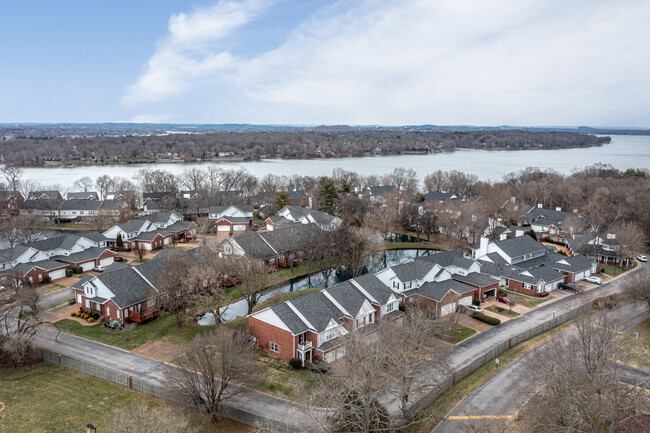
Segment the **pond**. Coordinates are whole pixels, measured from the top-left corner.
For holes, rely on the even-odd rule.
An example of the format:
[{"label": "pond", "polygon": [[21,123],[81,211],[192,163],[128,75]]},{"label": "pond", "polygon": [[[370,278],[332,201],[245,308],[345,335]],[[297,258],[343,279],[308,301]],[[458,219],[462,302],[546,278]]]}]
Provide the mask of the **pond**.
[{"label": "pond", "polygon": [[[388,267],[400,264],[415,258],[437,253],[437,250],[418,249],[414,249],[389,250],[373,254],[369,261],[367,272],[377,272]],[[265,290],[259,302],[262,302],[270,298],[279,294],[298,291],[316,287],[325,287],[325,279],[320,272],[305,276],[297,277],[281,285]],[[247,304],[246,300],[240,300],[228,305],[227,307],[222,307],[222,320],[226,322],[247,314]],[[328,287],[350,279],[350,276],[343,272],[335,270],[328,280]]]}]

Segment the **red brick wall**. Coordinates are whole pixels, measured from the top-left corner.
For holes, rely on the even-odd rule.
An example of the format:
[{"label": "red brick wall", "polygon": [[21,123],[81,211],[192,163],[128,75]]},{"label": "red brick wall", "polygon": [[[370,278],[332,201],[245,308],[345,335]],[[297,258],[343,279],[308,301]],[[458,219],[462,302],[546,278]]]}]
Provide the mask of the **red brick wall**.
[{"label": "red brick wall", "polygon": [[[294,349],[294,344],[297,345],[297,337],[295,337],[289,332],[253,317],[249,317],[249,333],[257,339],[255,346],[270,354],[278,357],[287,361],[295,357]],[[270,342],[278,344],[278,352],[274,352],[270,350]]]},{"label": "red brick wall", "polygon": [[96,260],[95,263],[98,267],[99,265],[100,260],[112,257],[115,257],[116,255],[115,253],[109,250],[105,250]]},{"label": "red brick wall", "polygon": [[530,289],[525,289],[522,282],[515,281],[509,279],[508,282],[508,287],[514,291],[526,294],[531,296],[535,296],[537,295],[536,290],[536,288]]}]

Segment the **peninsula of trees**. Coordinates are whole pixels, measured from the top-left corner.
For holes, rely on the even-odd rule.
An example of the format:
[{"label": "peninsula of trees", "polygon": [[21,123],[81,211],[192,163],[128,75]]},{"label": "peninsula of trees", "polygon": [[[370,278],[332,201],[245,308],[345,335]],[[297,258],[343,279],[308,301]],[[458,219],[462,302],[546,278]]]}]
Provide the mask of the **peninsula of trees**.
[{"label": "peninsula of trees", "polygon": [[[169,160],[184,161],[212,160],[222,158],[256,159],[261,158],[317,158],[374,155],[407,154],[420,154],[449,151],[461,148],[514,150],[537,149],[556,149],[597,146],[611,141],[609,137],[559,131],[495,130],[475,130],[453,131],[419,128],[376,128],[322,127],[318,128],[277,128],[260,131],[254,130],[201,133],[152,133],[148,135],[82,135],[57,135],[38,130],[3,131],[0,151],[5,163],[22,166],[40,166],[50,164],[71,164],[81,165],[152,162]],[[30,135],[37,132],[43,135]]]}]

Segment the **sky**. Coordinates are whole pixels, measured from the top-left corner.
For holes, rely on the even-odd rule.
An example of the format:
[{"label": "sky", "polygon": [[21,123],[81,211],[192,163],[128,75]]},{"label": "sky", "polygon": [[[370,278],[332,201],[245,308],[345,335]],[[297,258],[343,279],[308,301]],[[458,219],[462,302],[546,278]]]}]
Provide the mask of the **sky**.
[{"label": "sky", "polygon": [[397,125],[411,124],[464,125],[583,126],[650,127],[650,1],[640,0],[216,0],[65,1],[27,0],[0,3],[0,123],[39,122],[135,122],[202,123]]}]

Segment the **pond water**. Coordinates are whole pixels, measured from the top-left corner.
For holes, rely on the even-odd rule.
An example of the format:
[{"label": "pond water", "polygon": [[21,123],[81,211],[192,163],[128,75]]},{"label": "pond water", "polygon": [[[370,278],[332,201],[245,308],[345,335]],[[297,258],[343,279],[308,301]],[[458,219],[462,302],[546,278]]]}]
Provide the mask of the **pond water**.
[{"label": "pond water", "polygon": [[[368,263],[367,272],[377,272],[388,267],[400,264],[415,258],[437,253],[438,251],[434,250],[418,249],[413,249],[393,250],[385,251],[373,254]],[[325,280],[321,273],[316,273],[309,275],[295,278],[274,288],[267,289],[261,297],[259,303],[279,294],[298,291],[316,287],[325,287]],[[229,321],[247,314],[247,302],[244,300],[240,300],[229,305],[221,309],[223,321]],[[328,280],[328,287],[333,285],[351,279],[346,273],[335,270]]]}]

